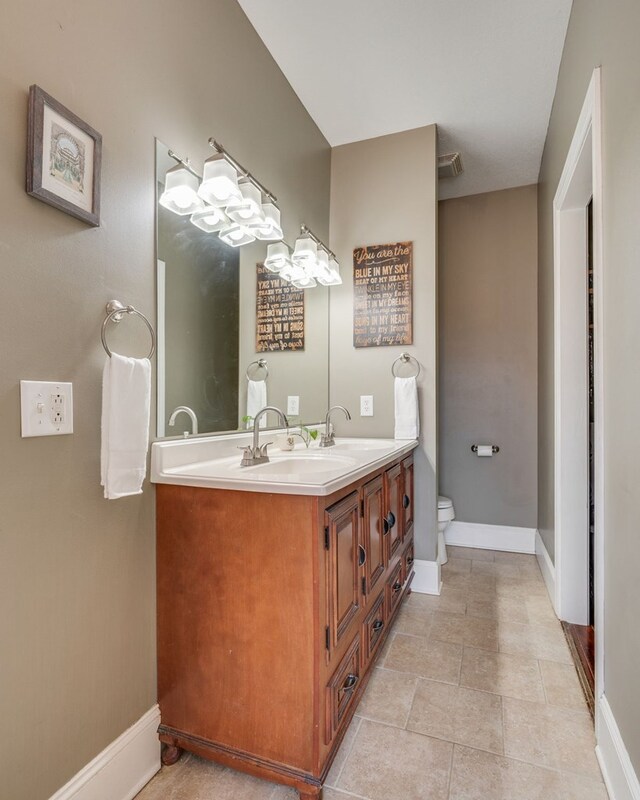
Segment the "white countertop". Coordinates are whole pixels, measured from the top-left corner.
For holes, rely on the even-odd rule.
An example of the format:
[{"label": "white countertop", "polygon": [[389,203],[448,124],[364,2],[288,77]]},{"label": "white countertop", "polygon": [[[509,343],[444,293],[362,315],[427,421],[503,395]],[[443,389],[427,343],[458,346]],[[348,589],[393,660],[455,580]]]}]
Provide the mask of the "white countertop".
[{"label": "white countertop", "polygon": [[[240,433],[215,436],[160,441],[152,443],[151,481],[157,483],[258,492],[322,496],[329,495],[366,475],[411,452],[419,443],[415,440],[337,438],[335,446],[321,449],[316,441],[307,449],[299,439],[293,451],[280,450],[274,443],[269,449],[269,463],[241,468],[241,448],[251,442],[252,433]],[[260,436],[261,445],[269,441],[277,442],[285,431],[263,431]]]}]

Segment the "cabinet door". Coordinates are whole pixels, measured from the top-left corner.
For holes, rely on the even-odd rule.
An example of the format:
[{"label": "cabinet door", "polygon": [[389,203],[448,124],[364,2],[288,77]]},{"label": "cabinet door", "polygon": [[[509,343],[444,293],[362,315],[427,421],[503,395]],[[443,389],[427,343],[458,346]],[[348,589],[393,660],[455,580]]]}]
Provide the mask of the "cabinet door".
[{"label": "cabinet door", "polygon": [[397,553],[402,543],[403,535],[402,480],[402,468],[400,463],[385,472],[386,496],[386,515],[383,521],[383,528],[388,540],[388,555],[389,561]]},{"label": "cabinet door", "polygon": [[413,455],[402,462],[403,482],[403,496],[402,501],[404,517],[404,533],[405,537],[410,531],[414,520],[414,474]]},{"label": "cabinet door", "polygon": [[327,642],[330,650],[338,645],[349,628],[360,607],[359,524],[359,494],[355,492],[325,511],[325,537],[328,614],[328,633]]},{"label": "cabinet door", "polygon": [[363,519],[362,542],[364,549],[364,562],[365,582],[364,586],[367,596],[376,590],[386,568],[386,558],[385,537],[383,528],[384,510],[384,487],[382,475],[363,486]]}]

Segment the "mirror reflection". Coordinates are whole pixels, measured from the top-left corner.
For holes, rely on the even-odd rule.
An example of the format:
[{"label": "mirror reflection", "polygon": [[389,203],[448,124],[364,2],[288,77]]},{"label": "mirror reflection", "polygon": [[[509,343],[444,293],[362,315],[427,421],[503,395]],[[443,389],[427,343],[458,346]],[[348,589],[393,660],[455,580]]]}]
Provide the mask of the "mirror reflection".
[{"label": "mirror reflection", "polygon": [[[263,267],[268,245],[259,241],[236,248],[192,223],[190,215],[180,215],[157,203],[165,187],[165,173],[177,165],[166,144],[156,141],[156,153],[158,376],[158,437],[180,436],[186,433],[221,433],[252,427],[252,418],[263,405],[274,405],[286,412],[294,424],[313,424],[323,419],[328,405],[328,288],[320,285],[302,291]],[[278,420],[270,413],[261,425],[278,427]]]}]

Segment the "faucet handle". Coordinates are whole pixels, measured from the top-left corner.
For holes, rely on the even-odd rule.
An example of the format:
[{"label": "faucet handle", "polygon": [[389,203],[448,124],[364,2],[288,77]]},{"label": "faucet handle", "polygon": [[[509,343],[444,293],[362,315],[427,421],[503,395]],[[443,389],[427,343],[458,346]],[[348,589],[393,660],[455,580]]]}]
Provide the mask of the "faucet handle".
[{"label": "faucet handle", "polygon": [[274,442],[267,442],[258,448],[259,452],[259,455],[263,457],[268,457],[267,448]]}]

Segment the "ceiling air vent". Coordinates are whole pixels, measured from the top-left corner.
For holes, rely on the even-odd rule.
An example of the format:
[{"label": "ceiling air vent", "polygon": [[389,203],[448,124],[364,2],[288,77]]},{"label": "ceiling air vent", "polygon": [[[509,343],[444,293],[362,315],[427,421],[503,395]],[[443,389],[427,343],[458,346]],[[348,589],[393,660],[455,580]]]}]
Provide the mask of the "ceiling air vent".
[{"label": "ceiling air vent", "polygon": [[463,167],[459,151],[438,156],[438,177],[441,178],[455,177],[463,172]]}]

